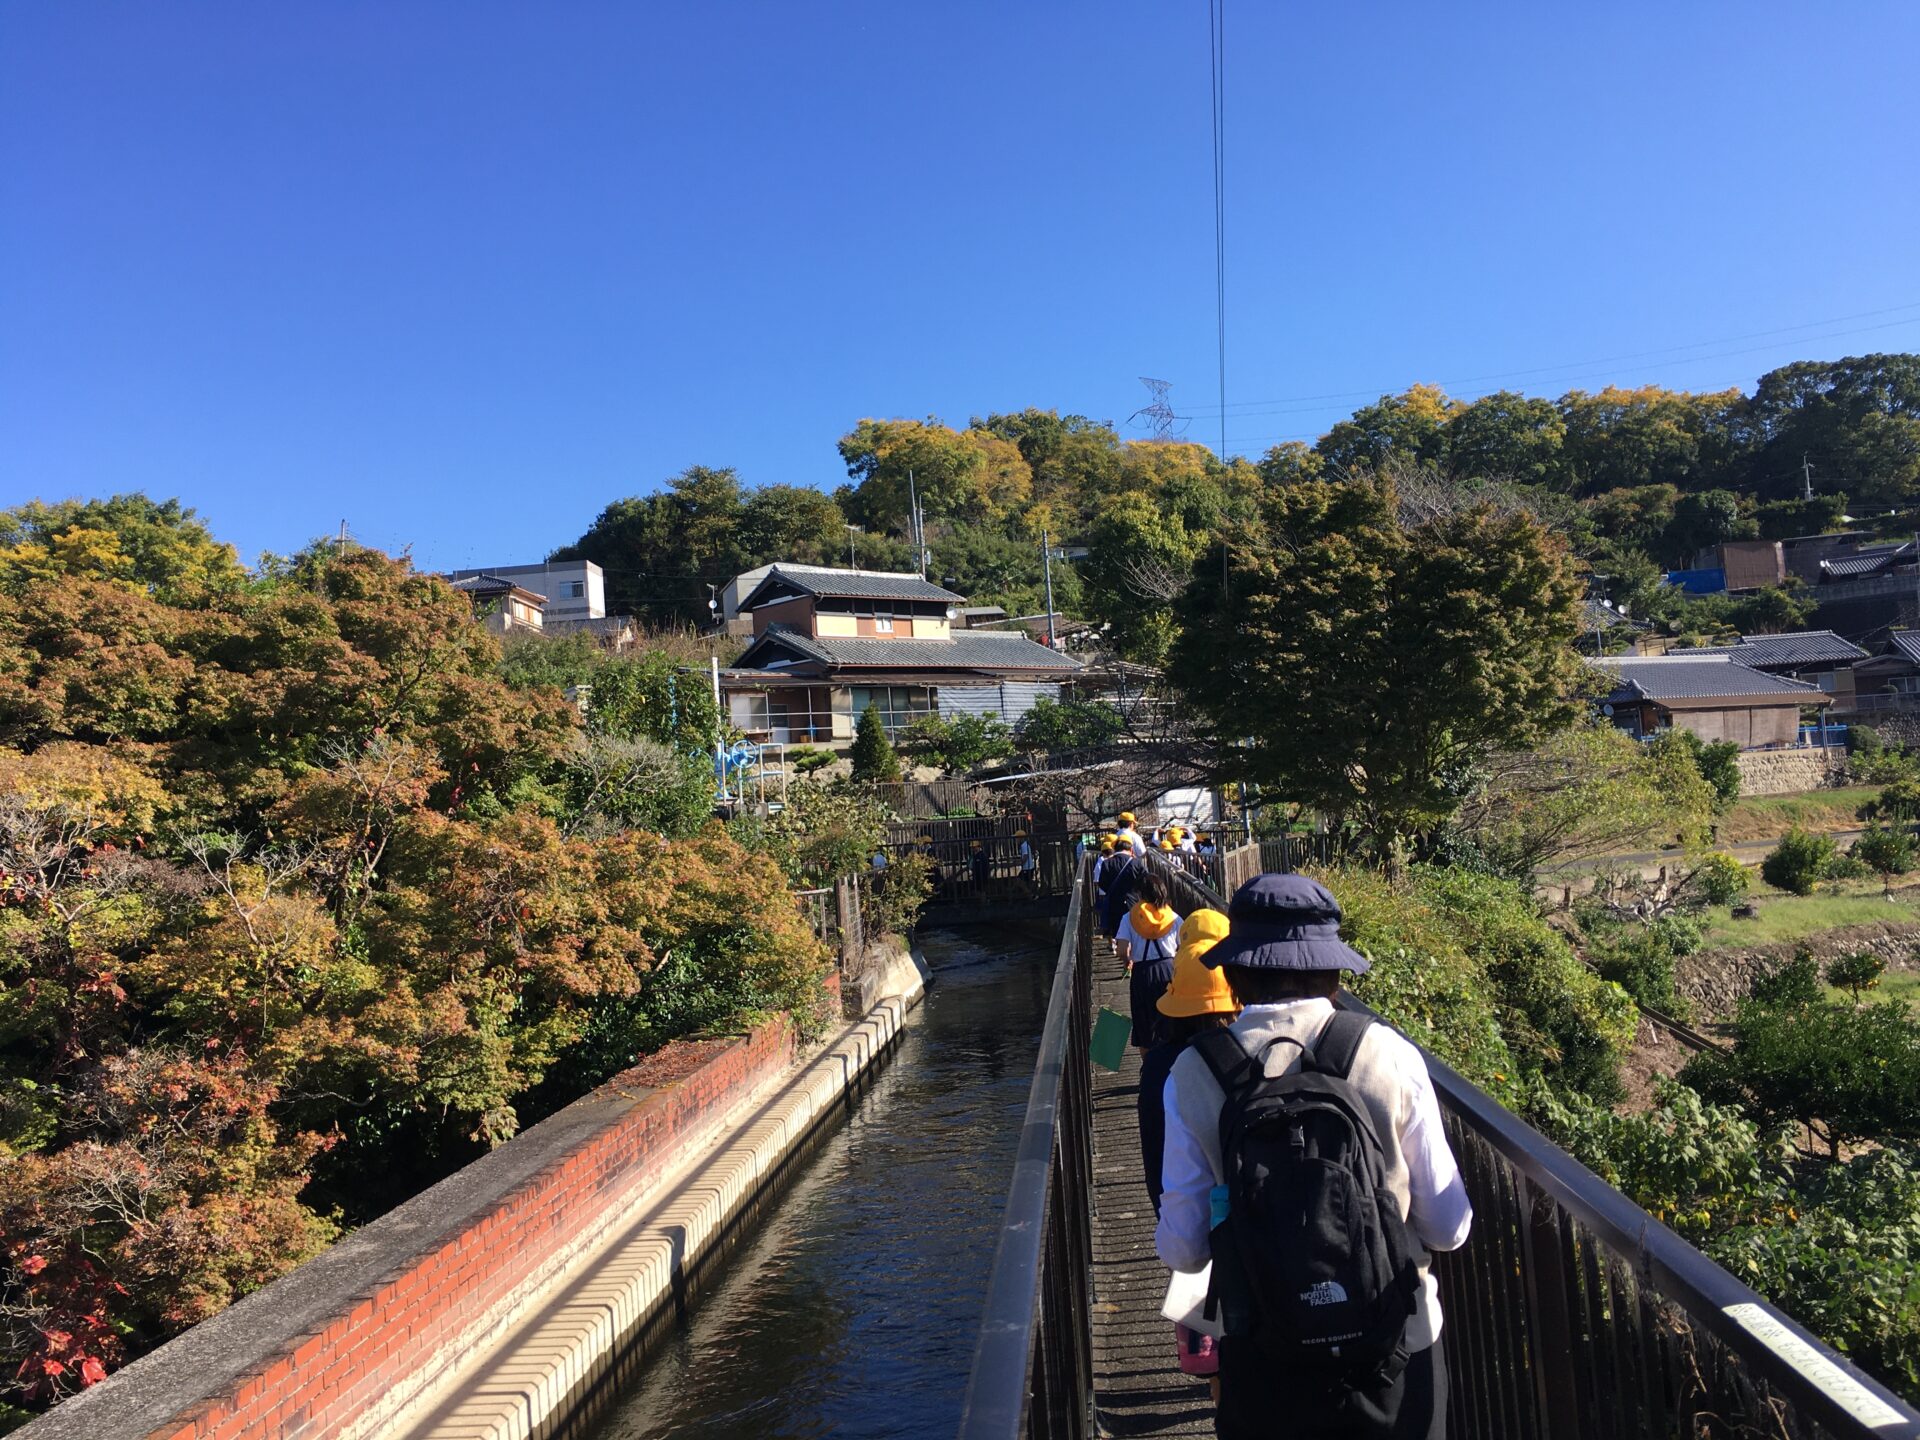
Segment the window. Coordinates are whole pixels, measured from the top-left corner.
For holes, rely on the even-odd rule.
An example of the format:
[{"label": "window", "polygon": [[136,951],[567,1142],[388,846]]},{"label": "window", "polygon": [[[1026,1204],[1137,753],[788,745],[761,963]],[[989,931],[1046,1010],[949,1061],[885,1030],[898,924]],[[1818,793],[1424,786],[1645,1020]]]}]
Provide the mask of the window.
[{"label": "window", "polygon": [[571,581],[566,583],[567,598],[579,599],[584,597],[585,581]]},{"label": "window", "polygon": [[856,724],[861,713],[868,708],[880,708],[883,725],[890,735],[904,728],[921,715],[932,713],[934,707],[927,688],[910,686],[852,687],[852,704]]},{"label": "window", "polygon": [[894,630],[894,619],[890,616],[876,616],[875,621],[875,632],[881,634],[891,634]]}]

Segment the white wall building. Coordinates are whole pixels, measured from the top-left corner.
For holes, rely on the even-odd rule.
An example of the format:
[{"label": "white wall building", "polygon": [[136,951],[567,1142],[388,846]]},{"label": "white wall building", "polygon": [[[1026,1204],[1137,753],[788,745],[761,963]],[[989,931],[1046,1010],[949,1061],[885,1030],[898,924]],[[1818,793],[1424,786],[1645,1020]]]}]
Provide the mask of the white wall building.
[{"label": "white wall building", "polygon": [[565,628],[571,622],[604,618],[607,614],[603,571],[595,562],[576,560],[523,565],[495,566],[454,570],[449,578],[457,580],[486,575],[502,578],[545,597],[545,619],[550,628]]}]

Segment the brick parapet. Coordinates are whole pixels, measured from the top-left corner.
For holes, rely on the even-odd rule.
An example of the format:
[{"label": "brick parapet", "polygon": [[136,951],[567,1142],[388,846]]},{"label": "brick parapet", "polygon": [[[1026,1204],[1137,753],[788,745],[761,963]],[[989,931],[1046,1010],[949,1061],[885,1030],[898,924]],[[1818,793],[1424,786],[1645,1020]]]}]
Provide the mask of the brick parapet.
[{"label": "brick parapet", "polygon": [[645,1069],[620,1076],[285,1276],[16,1432],[31,1440],[306,1440],[361,1433],[401,1407],[512,1324],[568,1258],[598,1242],[613,1223],[672,1173],[731,1117],[789,1068],[796,1054],[792,1026],[778,1020],[721,1046],[683,1078],[655,1087],[644,1084]]}]

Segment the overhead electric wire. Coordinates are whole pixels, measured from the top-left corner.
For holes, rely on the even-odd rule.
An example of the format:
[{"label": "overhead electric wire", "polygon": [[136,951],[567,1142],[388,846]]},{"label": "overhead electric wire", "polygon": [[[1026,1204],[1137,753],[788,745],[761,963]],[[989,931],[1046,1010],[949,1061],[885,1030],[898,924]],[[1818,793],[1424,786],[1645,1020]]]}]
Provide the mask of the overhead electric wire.
[{"label": "overhead electric wire", "polygon": [[[1775,350],[1799,341],[1787,340],[1769,344],[1663,361],[1648,368],[1658,372],[1677,367]],[[1842,338],[1848,336],[1920,324],[1920,315],[1867,327],[1861,327],[1804,338],[1810,341]],[[1238,420],[1273,415],[1327,413],[1342,407],[1336,405],[1301,405],[1285,411],[1255,412],[1229,417]],[[1477,391],[1460,391],[1457,386],[1467,382],[1433,382],[1454,400],[1468,402],[1498,392],[1500,387]],[[1242,444],[1268,440],[1307,439],[1317,438],[1313,433],[1290,433],[1286,434],[1241,437]],[[1608,371],[1587,371],[1561,377],[1560,383],[1569,384],[1584,379],[1605,377]],[[1390,389],[1352,392],[1359,397],[1374,398],[1396,392]]]},{"label": "overhead electric wire", "polygon": [[1219,459],[1224,463],[1227,459],[1226,338],[1226,269],[1224,179],[1224,0],[1209,0],[1209,29],[1215,230],[1216,234],[1216,306],[1219,390],[1221,423]]},{"label": "overhead electric wire", "polygon": [[[1686,350],[1780,335],[1856,320],[1920,309],[1920,301],[1904,304],[1738,335],[1675,345],[1605,357],[1600,357],[1432,382],[1443,387],[1460,386],[1667,355]],[[1227,408],[1243,416],[1285,412],[1254,407],[1305,405],[1309,402],[1365,399],[1392,392],[1392,385],[1344,391],[1236,402]],[[1920,315],[1881,324],[1804,337],[1810,341],[1870,332],[1920,322]],[[1768,345],[1724,353],[1734,355],[1778,347]],[[1722,358],[1718,356],[1680,357],[1670,363],[1688,363],[1696,359]],[[1206,412],[1213,407],[1195,407]]]}]

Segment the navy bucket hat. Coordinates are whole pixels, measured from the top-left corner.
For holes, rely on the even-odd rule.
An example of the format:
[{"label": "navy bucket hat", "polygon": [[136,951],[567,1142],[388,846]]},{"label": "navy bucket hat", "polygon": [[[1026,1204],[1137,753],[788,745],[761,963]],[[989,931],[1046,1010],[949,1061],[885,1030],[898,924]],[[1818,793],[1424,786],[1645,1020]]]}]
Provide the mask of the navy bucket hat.
[{"label": "navy bucket hat", "polygon": [[1321,883],[1299,874],[1265,874],[1246,882],[1235,892],[1229,904],[1230,934],[1201,957],[1209,968],[1232,965],[1263,969],[1336,970],[1366,973],[1371,962],[1339,938],[1341,910],[1334,896]]}]

